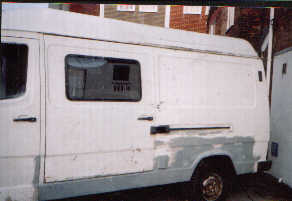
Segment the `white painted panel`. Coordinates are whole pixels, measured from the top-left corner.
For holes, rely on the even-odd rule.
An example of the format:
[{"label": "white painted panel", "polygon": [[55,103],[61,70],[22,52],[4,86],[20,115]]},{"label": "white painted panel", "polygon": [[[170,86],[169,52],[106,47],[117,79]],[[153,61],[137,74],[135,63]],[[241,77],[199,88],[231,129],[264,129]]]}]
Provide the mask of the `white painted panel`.
[{"label": "white painted panel", "polygon": [[26,157],[20,158],[10,157],[5,158],[1,157],[0,160],[0,191],[1,193],[1,188],[14,187],[20,185],[18,186],[27,185],[33,185],[33,181],[35,172],[35,167],[36,165],[33,157]]},{"label": "white painted panel", "polygon": [[[278,55],[274,57],[273,71],[272,92],[271,119],[271,142],[275,142],[278,143],[278,157],[270,157],[273,161],[273,165],[271,171],[274,176],[279,178],[283,178],[284,182],[288,184],[292,187],[292,171],[291,173],[292,165],[291,157],[292,147],[292,92],[291,88],[292,84],[292,51],[290,50]],[[286,62],[287,70],[286,74],[283,74],[283,66]]]},{"label": "white painted panel", "polygon": [[[21,44],[26,44],[28,47],[27,81],[25,93],[22,96],[15,98],[0,100],[0,200],[6,200],[9,195],[12,200],[35,200],[34,193],[37,193],[35,188],[39,181],[39,172],[40,130],[40,88],[39,65],[39,41],[34,39],[7,37],[1,36],[1,42]],[[14,122],[13,119],[20,117],[36,117],[37,121],[35,122]]]},{"label": "white painted panel", "polygon": [[27,8],[48,8],[49,6],[49,4],[47,3],[3,3],[2,6],[2,10],[11,9]]},{"label": "white painted panel", "polygon": [[173,29],[169,29],[153,26],[146,26],[142,24],[133,23],[124,21],[98,17],[71,12],[62,11],[54,9],[16,9],[2,12],[2,23],[1,25],[2,29],[22,30],[43,33],[51,33],[57,35],[80,37],[102,40],[138,44],[149,44],[159,46],[165,46],[185,48],[189,48],[198,51],[208,51],[223,54],[229,54],[246,57],[258,58],[257,53],[249,43],[243,39],[227,37],[205,34]]},{"label": "white painted panel", "polygon": [[[256,165],[258,161],[265,160],[269,135],[269,127],[268,104],[266,85],[266,80],[264,79],[260,82],[258,76],[258,71],[263,71],[263,67],[262,62],[258,60],[246,59],[224,56],[200,53],[189,53],[177,51],[174,52],[165,50],[158,53],[158,59],[159,65],[157,70],[159,78],[159,101],[156,125],[170,125],[170,128],[185,128],[223,126],[231,126],[231,129],[227,131],[171,131],[169,135],[159,135],[155,136],[156,140],[163,145],[157,147],[156,155],[169,156],[169,166],[178,167],[187,167],[203,153],[210,154],[222,153],[230,155],[236,165],[236,170],[240,173],[248,173],[256,171]],[[192,158],[187,156],[192,152]],[[209,144],[216,145],[214,148]],[[183,155],[179,155],[183,150]],[[181,158],[185,159],[183,162]]]},{"label": "white painted panel", "polygon": [[[47,79],[46,140],[46,181],[56,181],[96,176],[123,174],[137,172],[141,172],[153,169],[153,151],[146,151],[153,149],[153,143],[150,134],[151,121],[138,121],[137,118],[143,115],[150,116],[154,115],[152,84],[153,74],[153,61],[149,55],[149,52],[141,52],[138,46],[133,46],[103,42],[57,37],[46,36],[47,50]],[[142,100],[137,102],[99,101],[71,101],[66,98],[65,91],[65,65],[64,58],[69,54],[111,57],[115,58],[132,59],[139,61],[141,66],[142,82]],[[136,157],[133,151],[141,156],[146,160],[136,160],[136,163],[131,160]],[[67,155],[72,157],[77,156],[75,161],[67,159]],[[64,161],[58,166],[59,161]],[[141,153],[134,151],[141,150]]]},{"label": "white painted panel", "polygon": [[193,106],[208,107],[224,107],[228,108],[239,107],[255,107],[256,80],[254,68],[253,66],[242,65],[239,63],[229,63],[221,61],[214,61],[210,60],[185,58],[171,57],[160,57],[160,74],[161,78],[160,83],[160,95],[161,101],[169,105]]},{"label": "white painted panel", "polygon": [[[89,178],[94,177],[115,175],[119,173],[124,174],[136,172],[142,172],[152,170],[153,164],[146,161],[153,161],[153,150],[145,150],[135,149],[137,150],[120,151],[112,152],[108,152],[81,154],[76,153],[71,155],[47,157],[46,161],[47,165],[46,169],[49,173],[49,176],[46,176],[46,182],[68,180],[76,179],[81,178]],[[59,173],[62,172],[62,175]]]}]

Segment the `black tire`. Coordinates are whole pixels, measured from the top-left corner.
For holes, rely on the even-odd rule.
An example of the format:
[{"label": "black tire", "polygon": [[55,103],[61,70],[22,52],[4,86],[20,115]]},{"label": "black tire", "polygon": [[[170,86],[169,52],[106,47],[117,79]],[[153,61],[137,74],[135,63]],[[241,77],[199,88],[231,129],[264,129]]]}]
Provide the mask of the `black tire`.
[{"label": "black tire", "polygon": [[232,180],[231,177],[227,171],[222,168],[218,167],[218,163],[216,168],[216,165],[204,162],[201,162],[197,168],[194,175],[193,176],[191,182],[194,193],[194,198],[191,200],[198,201],[225,201],[226,197],[230,191],[231,187]]}]

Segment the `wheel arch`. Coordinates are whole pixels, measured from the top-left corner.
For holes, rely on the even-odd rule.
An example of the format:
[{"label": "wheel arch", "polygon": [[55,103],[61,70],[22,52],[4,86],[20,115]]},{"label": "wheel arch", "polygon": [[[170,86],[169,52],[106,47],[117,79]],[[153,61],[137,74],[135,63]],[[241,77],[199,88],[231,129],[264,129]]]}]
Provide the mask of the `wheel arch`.
[{"label": "wheel arch", "polygon": [[[192,174],[189,179],[191,180],[192,176],[196,173],[196,171],[201,164],[204,163],[210,164],[215,167],[217,166],[219,169],[219,167],[223,168],[222,167],[226,168],[227,171],[231,171],[232,176],[233,175],[236,175],[236,169],[233,162],[232,158],[230,154],[226,152],[209,152],[202,154],[194,161],[193,166]],[[217,162],[220,161],[220,163]]]}]

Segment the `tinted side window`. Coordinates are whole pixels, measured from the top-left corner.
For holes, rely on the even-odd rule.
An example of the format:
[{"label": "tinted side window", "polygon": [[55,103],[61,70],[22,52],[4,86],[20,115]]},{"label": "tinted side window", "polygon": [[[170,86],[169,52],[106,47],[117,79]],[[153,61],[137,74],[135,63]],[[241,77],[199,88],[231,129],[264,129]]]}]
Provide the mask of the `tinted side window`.
[{"label": "tinted side window", "polygon": [[28,47],[22,44],[17,44],[1,43],[1,50],[2,50],[0,70],[0,99],[5,99],[18,97],[24,93],[26,88],[27,71],[27,67]]},{"label": "tinted side window", "polygon": [[138,61],[134,60],[116,58],[75,55],[67,55],[65,59],[66,83],[66,95],[71,100],[102,100],[125,101],[139,101],[141,98],[141,88],[140,65]]}]

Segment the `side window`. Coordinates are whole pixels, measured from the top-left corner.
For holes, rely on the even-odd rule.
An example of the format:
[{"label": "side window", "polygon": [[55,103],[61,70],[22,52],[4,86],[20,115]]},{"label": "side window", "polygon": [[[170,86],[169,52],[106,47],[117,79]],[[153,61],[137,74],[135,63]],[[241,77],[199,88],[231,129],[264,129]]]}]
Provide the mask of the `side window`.
[{"label": "side window", "polygon": [[1,50],[2,50],[0,70],[0,99],[4,99],[15,98],[20,96],[24,93],[26,88],[27,70],[28,46],[21,44],[1,43]]},{"label": "side window", "polygon": [[138,61],[134,60],[116,58],[75,55],[67,55],[65,59],[66,87],[66,94],[68,99],[73,100],[84,100],[117,101],[137,101],[141,100],[141,94],[142,96],[141,88],[140,65]]}]

